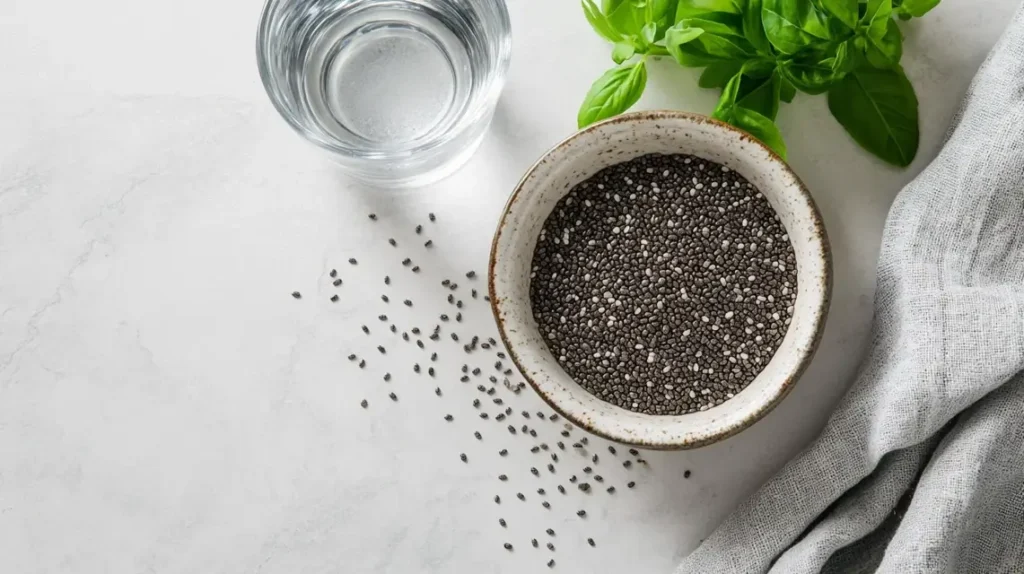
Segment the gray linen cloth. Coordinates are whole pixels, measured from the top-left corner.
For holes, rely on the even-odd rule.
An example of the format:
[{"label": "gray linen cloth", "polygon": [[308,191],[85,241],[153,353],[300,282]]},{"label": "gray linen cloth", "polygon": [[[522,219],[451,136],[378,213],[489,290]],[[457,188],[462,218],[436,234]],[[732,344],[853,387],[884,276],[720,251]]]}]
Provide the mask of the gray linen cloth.
[{"label": "gray linen cloth", "polygon": [[1024,573],[1024,192],[1024,13],[1021,9],[975,78],[937,159],[899,194],[888,216],[880,259],[872,344],[855,382],[819,438],[749,499],[679,566],[676,574],[713,574],[739,572],[804,573]]}]

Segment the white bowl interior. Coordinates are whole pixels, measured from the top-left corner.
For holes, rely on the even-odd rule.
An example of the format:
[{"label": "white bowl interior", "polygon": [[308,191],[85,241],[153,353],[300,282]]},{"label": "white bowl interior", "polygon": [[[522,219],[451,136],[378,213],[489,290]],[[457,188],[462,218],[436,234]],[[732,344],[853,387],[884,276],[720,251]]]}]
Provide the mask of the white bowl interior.
[{"label": "white bowl interior", "polygon": [[[814,354],[827,312],[831,283],[831,270],[827,239],[816,207],[800,181],[780,159],[746,134],[700,116],[669,112],[647,112],[618,117],[578,133],[547,153],[525,176],[508,205],[494,241],[490,276],[494,308],[502,335],[517,365],[538,391],[558,412],[595,433],[623,443],[659,448],[691,448],[725,438],[752,424],[784,397]],[[595,398],[574,381],[557,362],[539,332],[530,304],[530,273],[533,255],[543,224],[556,205],[573,187],[604,168],[648,153],[684,153],[716,162],[735,170],[757,187],[778,213],[793,246],[797,263],[797,299],[791,324],[775,356],[747,388],[722,404],[698,413],[675,416],[646,415],[627,410]]]}]

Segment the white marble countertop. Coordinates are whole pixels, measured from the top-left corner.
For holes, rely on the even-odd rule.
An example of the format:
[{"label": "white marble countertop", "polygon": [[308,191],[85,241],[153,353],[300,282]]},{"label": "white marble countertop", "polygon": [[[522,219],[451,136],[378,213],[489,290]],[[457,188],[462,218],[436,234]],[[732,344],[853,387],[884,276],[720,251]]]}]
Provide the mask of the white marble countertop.
[{"label": "white marble countertop", "polygon": [[[153,4],[119,0],[53,4],[12,0],[0,21],[0,287],[0,571],[14,573],[305,573],[536,572],[553,555],[559,572],[667,572],[745,496],[816,434],[848,383],[865,344],[883,219],[896,192],[932,159],[959,99],[1017,2],[947,0],[927,18],[908,24],[904,63],[921,100],[922,144],[916,163],[905,172],[886,167],[860,150],[828,115],[825,99],[801,96],[779,114],[793,163],[821,206],[835,253],[835,292],[827,334],[810,370],[784,404],[751,429],[723,443],[691,452],[643,454],[650,465],[625,469],[598,438],[588,445],[614,494],[554,491],[588,462],[578,454],[563,452],[555,476],[546,472],[548,453],[530,454],[531,440],[474,414],[475,385],[458,383],[465,354],[449,340],[438,342],[437,380],[412,373],[411,363],[430,364],[423,352],[386,332],[375,316],[386,311],[401,327],[430,326],[445,304],[440,278],[457,276],[467,303],[461,333],[494,334],[486,306],[468,297],[467,269],[483,270],[495,220],[516,179],[543,151],[573,130],[576,107],[592,80],[608,65],[607,48],[591,33],[574,0],[510,0],[515,38],[514,60],[493,127],[478,154],[458,175],[425,190],[374,194],[352,183],[284,126],[266,99],[255,71],[253,48],[258,2],[186,0]],[[641,106],[710,112],[717,94],[695,87],[696,73],[659,64]],[[543,409],[530,390],[509,399],[517,426],[527,423],[553,446],[561,424],[522,419],[518,411]],[[333,266],[345,280],[341,302],[331,305],[327,272]],[[411,230],[420,221],[437,246],[427,254]],[[395,278],[390,307],[378,300],[385,272]],[[425,270],[414,276],[399,263],[407,250]],[[556,529],[554,553],[544,549],[546,527]],[[345,358],[352,351],[368,357],[363,371]],[[491,371],[494,358],[476,354],[470,362]],[[539,485],[547,489],[552,510],[540,507]],[[388,356],[382,358],[373,347],[387,338]],[[407,297],[417,302],[411,310],[395,302]]]}]

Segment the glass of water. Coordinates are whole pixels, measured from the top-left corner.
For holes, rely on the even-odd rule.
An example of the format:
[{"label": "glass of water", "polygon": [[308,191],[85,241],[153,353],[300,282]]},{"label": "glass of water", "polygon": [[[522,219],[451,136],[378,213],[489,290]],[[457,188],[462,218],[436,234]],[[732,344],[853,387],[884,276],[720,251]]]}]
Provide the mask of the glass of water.
[{"label": "glass of water", "polygon": [[511,53],[510,21],[504,0],[267,0],[258,32],[257,53],[260,75],[272,102],[289,124],[309,141],[326,150],[354,177],[378,185],[420,185],[435,181],[457,170],[474,152],[484,136],[502,88]]}]

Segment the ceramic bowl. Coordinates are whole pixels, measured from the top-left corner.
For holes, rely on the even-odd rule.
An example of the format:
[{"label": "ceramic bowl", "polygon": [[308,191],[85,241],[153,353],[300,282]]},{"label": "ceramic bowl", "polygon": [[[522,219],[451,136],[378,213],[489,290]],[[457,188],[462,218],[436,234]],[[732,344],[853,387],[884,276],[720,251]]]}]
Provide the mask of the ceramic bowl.
[{"label": "ceramic bowl", "polygon": [[[753,424],[773,408],[787,395],[811,360],[823,333],[831,292],[831,256],[827,237],[819,212],[809,192],[783,160],[748,134],[708,117],[678,112],[639,112],[620,116],[584,129],[551,149],[527,172],[508,201],[493,240],[489,269],[489,286],[491,301],[502,339],[523,376],[550,406],[570,421],[595,434],[620,443],[658,449],[683,449],[697,447],[724,439]],[[689,154],[733,168],[759,189],[779,215],[796,253],[798,291],[792,321],[777,352],[756,379],[735,397],[705,411],[677,416],[648,415],[629,411],[596,398],[581,387],[560,366],[540,335],[530,304],[530,274],[533,255],[543,223],[559,201],[576,185],[604,168],[649,153]]]}]

